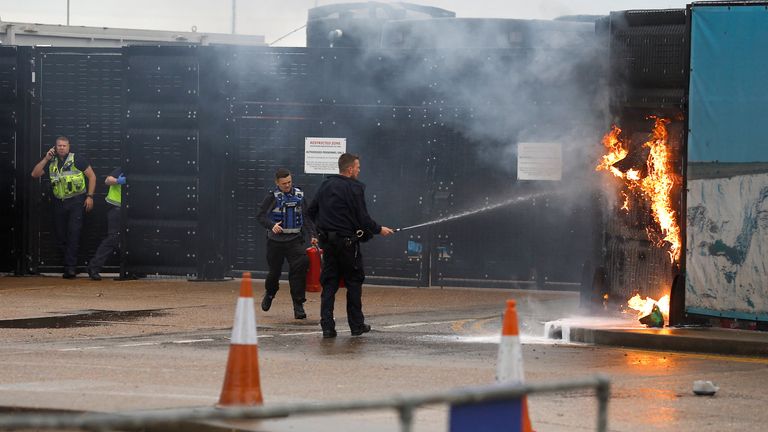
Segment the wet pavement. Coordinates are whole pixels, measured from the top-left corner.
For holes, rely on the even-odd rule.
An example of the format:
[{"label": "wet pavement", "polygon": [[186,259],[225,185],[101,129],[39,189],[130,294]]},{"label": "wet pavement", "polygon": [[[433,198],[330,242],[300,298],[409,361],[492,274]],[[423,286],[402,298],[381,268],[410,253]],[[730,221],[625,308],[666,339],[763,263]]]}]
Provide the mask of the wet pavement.
[{"label": "wet pavement", "polygon": [[[578,314],[578,294],[559,292],[403,288],[365,286],[364,307],[373,331],[361,337],[352,337],[345,325],[343,294],[337,301],[337,339],[322,340],[317,318],[319,293],[308,293],[308,320],[293,320],[287,288],[281,289],[270,312],[257,311],[260,374],[266,404],[377,398],[398,394],[414,394],[493,383],[501,317],[506,298],[516,298],[520,314],[526,379],[531,382],[567,380],[603,372],[613,379],[609,426],[616,431],[657,430],[664,431],[755,430],[768,421],[768,414],[763,408],[768,401],[768,361],[765,357],[720,355],[595,345],[545,338],[547,323]],[[181,280],[108,281],[63,280],[59,277],[0,278],[0,319],[6,323],[43,322],[52,318],[100,324],[35,328],[0,328],[0,362],[0,406],[9,407],[113,412],[168,409],[215,405],[221,388],[239,282],[191,283]],[[591,391],[534,396],[530,401],[531,416],[537,431],[594,430],[596,403]],[[364,413],[239,423],[243,429],[265,431],[312,430],[397,430],[397,418],[394,412]],[[436,406],[417,411],[415,431],[446,430],[447,408]],[[721,389],[713,398],[693,395],[692,382],[701,379],[714,381]],[[630,320],[619,320],[601,330],[644,333]],[[574,340],[574,328],[593,327],[604,319],[571,319],[567,334]],[[259,280],[255,292],[261,292]]]},{"label": "wet pavement", "polygon": [[111,311],[103,310],[96,310],[76,311],[67,313],[65,312],[60,315],[26,318],[0,320],[0,328],[40,329],[53,328],[65,328],[107,325],[123,322],[131,322],[143,318],[155,316],[162,316],[168,313],[157,309],[152,309],[148,310]]}]

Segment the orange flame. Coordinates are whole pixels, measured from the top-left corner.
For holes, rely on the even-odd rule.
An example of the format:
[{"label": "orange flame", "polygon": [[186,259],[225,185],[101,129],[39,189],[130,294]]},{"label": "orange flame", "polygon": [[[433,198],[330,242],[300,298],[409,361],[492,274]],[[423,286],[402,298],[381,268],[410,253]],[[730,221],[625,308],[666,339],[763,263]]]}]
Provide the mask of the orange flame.
[{"label": "orange flame", "polygon": [[669,161],[670,157],[668,142],[668,133],[665,125],[671,121],[668,119],[656,118],[652,138],[643,145],[651,149],[647,162],[648,174],[640,183],[641,188],[651,202],[652,213],[656,222],[660,226],[664,241],[670,242],[669,253],[672,262],[679,260],[681,251],[680,228],[676,220],[676,215],[672,208],[672,200],[671,195],[675,182],[675,176],[672,172]]},{"label": "orange flame", "polygon": [[624,177],[623,173],[613,165],[623,159],[628,155],[628,151],[624,143],[620,140],[619,136],[622,131],[616,125],[612,125],[611,131],[604,136],[602,140],[603,145],[608,149],[608,153],[602,156],[602,159],[596,168],[596,170],[606,170],[620,178]]},{"label": "orange flame", "polygon": [[[671,120],[652,116],[655,121],[651,138],[642,145],[650,149],[647,163],[647,175],[643,177],[638,169],[629,169],[624,173],[614,165],[628,156],[628,146],[620,139],[621,129],[612,124],[611,130],[603,137],[602,142],[607,150],[607,154],[603,155],[595,170],[604,170],[609,171],[616,177],[624,179],[623,185],[627,190],[620,190],[623,199],[622,210],[629,210],[630,196],[628,191],[640,191],[639,195],[643,196],[650,204],[652,215],[661,232],[662,238],[655,242],[660,246],[666,242],[670,244],[668,252],[672,262],[678,261],[681,253],[681,231],[676,219],[676,214],[672,209],[672,191],[678,180],[670,164],[671,154],[668,143],[668,134],[666,126]],[[658,235],[648,228],[648,237],[653,240]]]},{"label": "orange flame", "polygon": [[666,295],[657,300],[647,297],[643,300],[639,294],[637,294],[628,301],[628,307],[638,312],[636,317],[641,318],[648,315],[652,312],[654,304],[657,304],[666,322],[668,322],[669,316],[669,308],[670,296]]}]

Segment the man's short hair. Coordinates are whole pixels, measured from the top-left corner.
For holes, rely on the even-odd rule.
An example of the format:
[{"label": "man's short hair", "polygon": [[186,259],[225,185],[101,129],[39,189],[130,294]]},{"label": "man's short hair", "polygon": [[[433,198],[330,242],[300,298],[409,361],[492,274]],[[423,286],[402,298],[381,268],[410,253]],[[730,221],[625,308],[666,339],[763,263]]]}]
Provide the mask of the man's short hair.
[{"label": "man's short hair", "polygon": [[70,142],[69,138],[67,136],[61,135],[59,136],[57,136],[56,141],[66,141],[68,143]]},{"label": "man's short hair", "polygon": [[353,166],[355,161],[359,160],[359,156],[349,153],[344,153],[339,157],[338,164],[339,168],[339,172],[343,172],[349,168]]},{"label": "man's short hair", "polygon": [[284,168],[280,168],[276,171],[275,175],[275,179],[278,180],[291,176],[291,172],[288,169]]}]

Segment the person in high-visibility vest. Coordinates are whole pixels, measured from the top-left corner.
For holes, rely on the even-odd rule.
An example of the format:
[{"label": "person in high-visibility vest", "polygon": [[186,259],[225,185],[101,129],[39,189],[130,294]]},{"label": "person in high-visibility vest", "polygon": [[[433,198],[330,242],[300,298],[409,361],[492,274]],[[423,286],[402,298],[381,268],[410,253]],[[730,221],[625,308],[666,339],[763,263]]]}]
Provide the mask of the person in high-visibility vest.
[{"label": "person in high-visibility vest", "polygon": [[111,205],[107,213],[107,236],[102,240],[88,266],[88,273],[91,280],[100,281],[101,277],[100,272],[106,261],[119,246],[120,215],[122,192],[122,185],[126,184],[126,178],[121,167],[117,167],[106,178],[104,183],[109,187],[106,202]]},{"label": "person in high-visibility vest", "polygon": [[289,284],[293,305],[295,319],[306,319],[306,313],[303,307],[306,289],[306,274],[309,262],[305,249],[305,243],[308,238],[313,245],[318,243],[313,224],[305,218],[307,201],[302,190],[294,186],[290,171],[282,167],[275,173],[275,188],[269,191],[260,204],[256,219],[266,228],[267,238],[267,262],[269,271],[265,279],[265,293],[261,304],[262,310],[268,311],[279,288],[279,280],[284,260],[287,260],[289,265]]},{"label": "person in high-visibility vest", "polygon": [[56,140],[55,146],[51,148],[35,166],[32,171],[31,176],[37,178],[47,175],[51,181],[52,193],[54,229],[59,247],[64,257],[64,270],[63,277],[67,279],[75,278],[77,273],[76,269],[80,235],[83,222],[84,212],[90,212],[93,207],[93,197],[96,184],[96,176],[88,161],[84,156],[70,152],[70,142],[67,137],[59,136]]}]

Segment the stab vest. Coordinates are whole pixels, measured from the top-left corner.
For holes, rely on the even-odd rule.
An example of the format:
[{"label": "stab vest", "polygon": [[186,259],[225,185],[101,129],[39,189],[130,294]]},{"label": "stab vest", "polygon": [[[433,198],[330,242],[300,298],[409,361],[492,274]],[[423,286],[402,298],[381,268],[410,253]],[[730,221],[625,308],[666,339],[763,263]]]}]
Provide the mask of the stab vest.
[{"label": "stab vest", "polygon": [[299,188],[293,187],[293,193],[284,193],[278,189],[273,192],[275,199],[275,205],[270,214],[271,221],[274,223],[282,222],[281,227],[284,234],[300,233],[303,223],[302,207],[303,193]]}]

